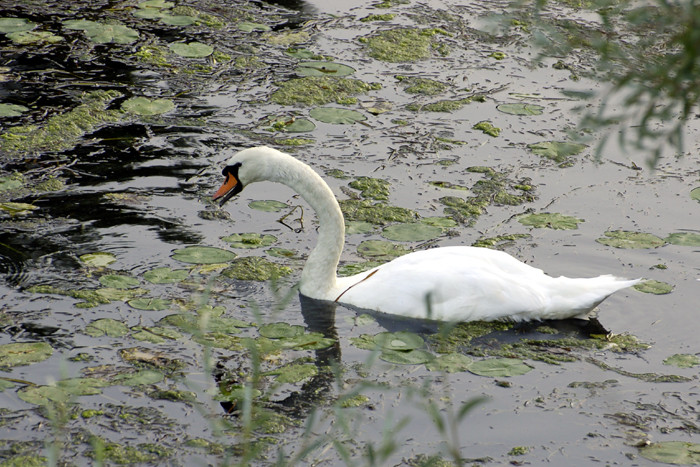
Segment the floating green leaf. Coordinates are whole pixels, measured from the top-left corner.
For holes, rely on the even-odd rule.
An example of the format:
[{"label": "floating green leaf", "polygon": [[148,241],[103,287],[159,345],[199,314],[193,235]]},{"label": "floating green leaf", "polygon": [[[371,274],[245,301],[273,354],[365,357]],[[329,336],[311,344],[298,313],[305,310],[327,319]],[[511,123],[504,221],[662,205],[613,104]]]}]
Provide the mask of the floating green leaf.
[{"label": "floating green leaf", "polygon": [[44,342],[19,342],[0,345],[0,368],[4,368],[27,365],[45,360],[51,356],[53,352],[52,346]]},{"label": "floating green leaf", "polygon": [[424,350],[417,349],[408,351],[401,351],[384,349],[378,357],[386,362],[405,365],[408,364],[413,365],[424,364],[429,362],[435,358],[432,354]]},{"label": "floating green leaf", "polygon": [[52,44],[60,42],[64,40],[63,37],[57,35],[51,32],[45,31],[21,31],[8,34],[7,37],[15,43],[19,45],[38,44],[45,43]]},{"label": "floating green leaf", "polygon": [[0,210],[7,211],[11,216],[20,215],[24,215],[34,210],[38,209],[38,207],[34,205],[26,203],[14,202],[4,202],[0,204]]},{"label": "floating green leaf", "polygon": [[284,53],[289,56],[299,59],[305,60],[306,59],[310,59],[315,57],[315,54],[311,51],[307,49],[303,48],[297,48],[289,47]]},{"label": "floating green leaf", "polygon": [[690,198],[696,200],[700,202],[700,187],[696,187],[690,191]]},{"label": "floating green leaf", "polygon": [[154,326],[152,327],[136,327],[132,328],[133,333],[132,333],[131,337],[137,340],[158,344],[166,342],[168,340],[174,340],[182,338],[182,334],[173,329],[159,326]]},{"label": "floating green leaf", "polygon": [[97,268],[106,266],[116,261],[116,257],[114,254],[105,252],[97,252],[95,253],[84,254],[79,257],[79,259],[88,266]]},{"label": "floating green leaf", "polygon": [[473,363],[469,366],[468,371],[481,376],[498,377],[505,377],[522,375],[532,370],[532,367],[517,359],[509,358],[492,358],[478,361]]},{"label": "floating green leaf", "polygon": [[373,232],[375,228],[375,225],[371,223],[363,221],[346,221],[345,228],[346,226],[346,234],[350,235],[351,234],[365,234]]},{"label": "floating green leaf", "polygon": [[357,122],[366,120],[368,118],[358,111],[333,107],[318,107],[313,109],[309,113],[310,116],[319,121],[332,124],[352,124]]},{"label": "floating green leaf", "polygon": [[430,362],[426,364],[426,368],[431,371],[442,371],[451,373],[467,371],[469,367],[473,362],[471,358],[465,355],[458,353],[451,353],[440,355]]},{"label": "floating green leaf", "polygon": [[174,270],[168,267],[160,267],[147,271],[143,276],[146,281],[156,284],[178,283],[186,279],[189,275],[189,271],[181,269],[177,270]]},{"label": "floating green leaf", "polygon": [[0,104],[0,117],[16,117],[29,110],[27,107],[21,105],[13,104]]},{"label": "floating green leaf", "polygon": [[379,240],[365,240],[357,248],[358,254],[366,258],[373,258],[377,260],[388,260],[411,252],[403,246],[391,242]]},{"label": "floating green leaf", "polygon": [[675,245],[688,246],[693,246],[695,247],[700,246],[700,234],[687,232],[680,233],[673,233],[668,236],[665,240],[667,242]]},{"label": "floating green leaf", "polygon": [[675,354],[670,357],[666,358],[662,364],[674,366],[681,368],[689,368],[694,367],[700,365],[700,359],[697,355],[687,354]]},{"label": "floating green leaf", "polygon": [[447,217],[428,217],[424,218],[420,218],[420,222],[432,226],[439,227],[444,230],[450,228],[455,227],[458,225],[456,221],[451,218]]},{"label": "floating green leaf", "polygon": [[509,114],[516,115],[540,115],[543,113],[544,107],[536,104],[518,103],[508,103],[506,104],[501,104],[496,107],[499,111]]},{"label": "floating green leaf", "polygon": [[75,397],[83,395],[94,395],[102,393],[102,388],[108,385],[108,382],[94,378],[73,378],[59,381],[55,385],[39,386],[28,386],[17,392],[19,398],[29,403],[39,405],[47,405],[53,402],[66,402]]},{"label": "floating green leaf", "polygon": [[120,289],[128,289],[133,288],[139,285],[140,281],[136,278],[129,276],[120,275],[112,274],[101,276],[99,280],[102,285],[109,288]]},{"label": "floating green leaf", "polygon": [[0,192],[3,191],[15,190],[24,186],[24,182],[21,176],[16,177],[14,176],[9,176],[5,177],[0,177]]},{"label": "floating green leaf", "polygon": [[305,118],[288,117],[284,118],[279,118],[271,122],[272,129],[276,131],[281,131],[294,133],[309,132],[314,130],[317,126],[311,121]]},{"label": "floating green leaf", "polygon": [[605,237],[597,238],[596,242],[617,248],[630,249],[635,249],[656,248],[665,244],[664,240],[654,235],[646,233],[621,230],[617,230],[615,231],[608,231],[604,233]]},{"label": "floating green leaf", "polygon": [[92,321],[84,328],[83,333],[93,337],[99,337],[103,336],[112,337],[121,337],[129,333],[129,329],[123,322],[108,318],[103,318]]},{"label": "floating green leaf", "polygon": [[418,335],[414,333],[406,331],[399,331],[394,333],[388,332],[383,332],[378,334],[373,337],[374,342],[381,348],[391,350],[399,350],[404,351],[417,349],[424,346],[424,340]]},{"label": "floating green leaf", "polygon": [[325,61],[309,61],[307,62],[303,62],[298,64],[296,71],[300,76],[347,76],[352,74],[356,71],[352,67],[342,64]]},{"label": "floating green leaf", "polygon": [[422,222],[414,222],[412,223],[405,223],[392,225],[383,229],[381,235],[390,240],[407,242],[414,241],[423,241],[435,238],[442,234],[443,229],[439,227],[430,225]]},{"label": "floating green leaf", "polygon": [[143,97],[134,97],[125,101],[122,105],[122,110],[133,114],[145,116],[157,115],[169,112],[174,109],[175,105],[170,99],[150,99]]},{"label": "floating green leaf", "polygon": [[28,31],[34,29],[36,26],[36,24],[25,18],[0,18],[0,33],[11,33],[23,31]]},{"label": "floating green leaf", "polygon": [[118,375],[111,379],[110,383],[116,385],[130,386],[149,385],[158,383],[164,380],[164,375],[158,371],[146,369],[133,372],[129,372]]},{"label": "floating green leaf", "polygon": [[174,7],[175,3],[164,0],[147,0],[142,2],[138,3],[138,8],[143,9],[168,9]]},{"label": "floating green leaf", "polygon": [[475,124],[472,128],[481,131],[486,134],[490,136],[495,137],[499,136],[501,129],[495,126],[489,121],[482,121]]},{"label": "floating green leaf", "polygon": [[639,454],[643,457],[656,462],[660,462],[668,464],[687,465],[700,465],[700,444],[681,441],[666,441],[650,444],[639,449]]},{"label": "floating green leaf", "polygon": [[90,41],[100,44],[111,43],[124,44],[128,44],[138,40],[139,36],[138,31],[122,25],[101,23],[87,20],[67,20],[63,22],[63,26],[68,29],[84,31]]},{"label": "floating green leaf", "polygon": [[231,262],[237,255],[231,251],[225,250],[219,248],[202,246],[189,246],[182,249],[176,250],[171,255],[173,259],[183,262],[193,264],[212,264]]},{"label": "floating green leaf", "polygon": [[272,235],[264,235],[256,233],[246,233],[242,234],[234,234],[226,237],[222,237],[223,241],[230,243],[232,248],[259,248],[268,246],[276,242],[277,238]]},{"label": "floating green leaf", "polygon": [[167,309],[170,305],[170,301],[168,300],[157,298],[136,298],[138,299],[128,300],[128,305],[135,309],[147,311],[161,311]]},{"label": "floating green leaf", "polygon": [[248,206],[253,209],[266,212],[278,212],[284,209],[289,207],[287,204],[279,201],[271,200],[257,200],[249,203]]},{"label": "floating green leaf", "polygon": [[565,162],[569,156],[576,155],[582,152],[587,146],[583,144],[567,142],[549,141],[530,144],[528,146],[534,153],[543,157],[551,159],[559,163]]},{"label": "floating green leaf", "polygon": [[641,292],[645,293],[649,293],[659,295],[671,293],[673,289],[672,285],[664,282],[653,280],[647,280],[633,286],[633,288]]},{"label": "floating green leaf", "polygon": [[223,275],[232,279],[255,281],[265,281],[282,277],[287,275],[292,272],[289,267],[277,264],[260,257],[243,257],[235,259],[230,267],[221,272]]},{"label": "floating green leaf", "polygon": [[566,230],[578,229],[578,223],[585,221],[571,216],[567,216],[557,213],[540,213],[538,214],[531,214],[519,217],[518,220],[521,224],[528,225],[537,228],[546,228]]},{"label": "floating green leaf", "polygon": [[214,49],[212,46],[198,42],[192,42],[188,43],[180,42],[169,44],[170,50],[177,55],[189,58],[202,58],[207,57],[213,53]]},{"label": "floating green leaf", "polygon": [[296,383],[318,374],[318,368],[312,364],[289,364],[271,371],[267,372],[266,375],[276,375],[276,381],[279,383]]},{"label": "floating green leaf", "polygon": [[260,23],[255,23],[246,21],[242,21],[237,24],[238,27],[241,31],[248,32],[258,31],[263,32],[271,31],[271,29],[268,25]]},{"label": "floating green leaf", "polygon": [[197,23],[197,19],[191,16],[183,15],[173,15],[165,14],[160,17],[160,21],[165,24],[173,26],[187,26],[192,25]]},{"label": "floating green leaf", "polygon": [[273,323],[261,325],[259,329],[260,335],[264,337],[275,339],[293,337],[304,334],[305,330],[303,326],[297,325],[293,325],[283,322],[276,322],[278,323]]}]

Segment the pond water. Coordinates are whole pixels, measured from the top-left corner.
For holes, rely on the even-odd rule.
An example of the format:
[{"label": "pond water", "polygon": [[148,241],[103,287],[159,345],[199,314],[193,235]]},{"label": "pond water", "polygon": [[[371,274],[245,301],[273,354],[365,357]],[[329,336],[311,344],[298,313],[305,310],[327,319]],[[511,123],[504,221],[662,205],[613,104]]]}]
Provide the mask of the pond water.
[{"label": "pond water", "polygon": [[[17,104],[17,115],[0,116],[0,217],[0,324],[0,461],[52,463],[271,464],[280,450],[291,465],[424,465],[429,459],[486,464],[648,465],[658,458],[647,446],[660,446],[687,463],[698,463],[698,343],[695,317],[700,299],[698,200],[698,124],[690,122],[685,156],[664,158],[650,171],[645,154],[610,144],[595,158],[597,135],[577,131],[577,107],[591,105],[570,92],[602,91],[605,86],[585,76],[596,68],[587,49],[537,61],[524,13],[503,2],[296,2],[273,5],[257,2],[149,2],[6,3],[0,11],[1,29],[0,104]],[[601,304],[597,321],[574,320],[520,325],[459,327],[443,340],[435,323],[408,321],[303,299],[292,290],[317,234],[312,212],[289,188],[270,184],[254,184],[220,210],[210,197],[220,184],[222,163],[241,148],[266,144],[293,154],[323,175],[338,198],[372,206],[350,221],[341,267],[386,259],[387,251],[367,253],[368,240],[410,249],[489,243],[552,275],[641,277],[670,285],[671,292],[659,295],[634,289],[620,291]],[[382,220],[385,205],[411,210],[408,217],[442,226],[429,240],[387,240]],[[561,3],[547,10],[552,18],[574,18],[583,31],[593,14]],[[190,246],[220,247],[212,261],[179,256]],[[495,31],[491,15],[509,11],[522,22]],[[272,281],[251,280],[269,264],[285,266]],[[658,243],[627,237],[611,242],[617,231],[652,234]],[[14,32],[51,33],[26,44]],[[557,212],[534,226],[523,216]],[[228,270],[227,251],[236,253],[241,268]],[[260,234],[237,238],[238,246],[221,239],[232,234]],[[460,418],[461,405],[484,397]],[[354,112],[319,114],[319,106]],[[584,144],[569,138],[574,134],[593,137]],[[296,133],[299,122],[312,127]]]}]

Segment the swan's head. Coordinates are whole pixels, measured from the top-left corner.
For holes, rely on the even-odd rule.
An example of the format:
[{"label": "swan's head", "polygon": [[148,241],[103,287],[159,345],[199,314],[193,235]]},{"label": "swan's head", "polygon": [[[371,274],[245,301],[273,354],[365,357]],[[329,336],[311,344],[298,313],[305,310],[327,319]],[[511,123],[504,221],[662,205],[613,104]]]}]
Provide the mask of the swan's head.
[{"label": "swan's head", "polygon": [[213,195],[212,199],[216,200],[220,199],[220,206],[222,206],[231,198],[241,192],[244,187],[251,183],[260,181],[273,179],[275,169],[278,165],[280,159],[291,157],[274,149],[264,146],[250,148],[245,149],[237,153],[228,160],[222,172],[225,178],[224,182],[217,192]]}]

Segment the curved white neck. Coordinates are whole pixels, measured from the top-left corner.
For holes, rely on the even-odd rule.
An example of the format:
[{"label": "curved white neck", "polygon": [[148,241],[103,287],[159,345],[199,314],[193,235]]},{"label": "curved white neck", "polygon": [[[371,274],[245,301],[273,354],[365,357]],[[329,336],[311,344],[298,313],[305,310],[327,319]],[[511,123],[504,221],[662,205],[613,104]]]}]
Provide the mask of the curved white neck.
[{"label": "curved white neck", "polygon": [[288,186],[301,195],[316,213],[319,222],[318,237],[317,245],[309,255],[301,275],[300,288],[300,293],[311,298],[326,300],[333,300],[332,292],[336,285],[336,271],[344,244],[345,229],[343,216],[337,201],[332,191],[322,178],[313,170],[290,156],[278,160],[274,171],[276,175],[268,180],[279,182]]}]

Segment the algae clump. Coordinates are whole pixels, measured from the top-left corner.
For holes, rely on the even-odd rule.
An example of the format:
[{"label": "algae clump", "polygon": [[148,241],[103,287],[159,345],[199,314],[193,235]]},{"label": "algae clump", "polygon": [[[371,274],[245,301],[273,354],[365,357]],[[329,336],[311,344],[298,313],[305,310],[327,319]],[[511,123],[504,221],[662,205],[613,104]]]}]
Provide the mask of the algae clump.
[{"label": "algae clump", "polygon": [[364,198],[369,198],[377,200],[387,200],[389,195],[388,186],[391,184],[385,180],[363,176],[348,184],[350,187],[361,191],[361,196]]},{"label": "algae clump", "polygon": [[412,62],[427,58],[431,55],[431,49],[438,49],[441,53],[446,54],[446,51],[436,41],[434,36],[438,34],[449,35],[446,31],[437,28],[427,29],[405,28],[398,28],[381,31],[374,36],[360,38],[360,41],[366,44],[369,49],[369,55],[373,58],[384,61],[391,62]]},{"label": "algae clump", "polygon": [[98,90],[83,95],[81,104],[68,112],[50,117],[43,126],[27,125],[10,128],[0,136],[0,150],[12,153],[34,153],[40,151],[58,151],[68,149],[76,145],[82,136],[91,132],[103,125],[120,121],[124,116],[123,111],[107,109],[111,102],[123,94],[113,90]]},{"label": "algae clump", "polygon": [[415,220],[419,217],[417,213],[409,209],[394,206],[390,206],[382,203],[374,203],[369,200],[362,200],[351,199],[338,201],[344,216],[347,221],[364,221],[369,223],[382,225],[393,222],[407,222]]},{"label": "algae clump", "polygon": [[260,257],[242,257],[234,260],[229,268],[226,269],[221,273],[225,276],[233,279],[255,281],[264,281],[288,275],[293,271],[289,267],[277,264]]},{"label": "algae clump", "polygon": [[338,78],[326,76],[307,76],[307,77],[292,79],[281,83],[278,90],[271,95],[272,102],[282,105],[292,105],[296,104],[313,105],[320,105],[335,102],[342,103],[358,94],[364,94],[371,90],[376,90],[382,87],[378,84],[369,84],[356,79],[346,78]]}]

